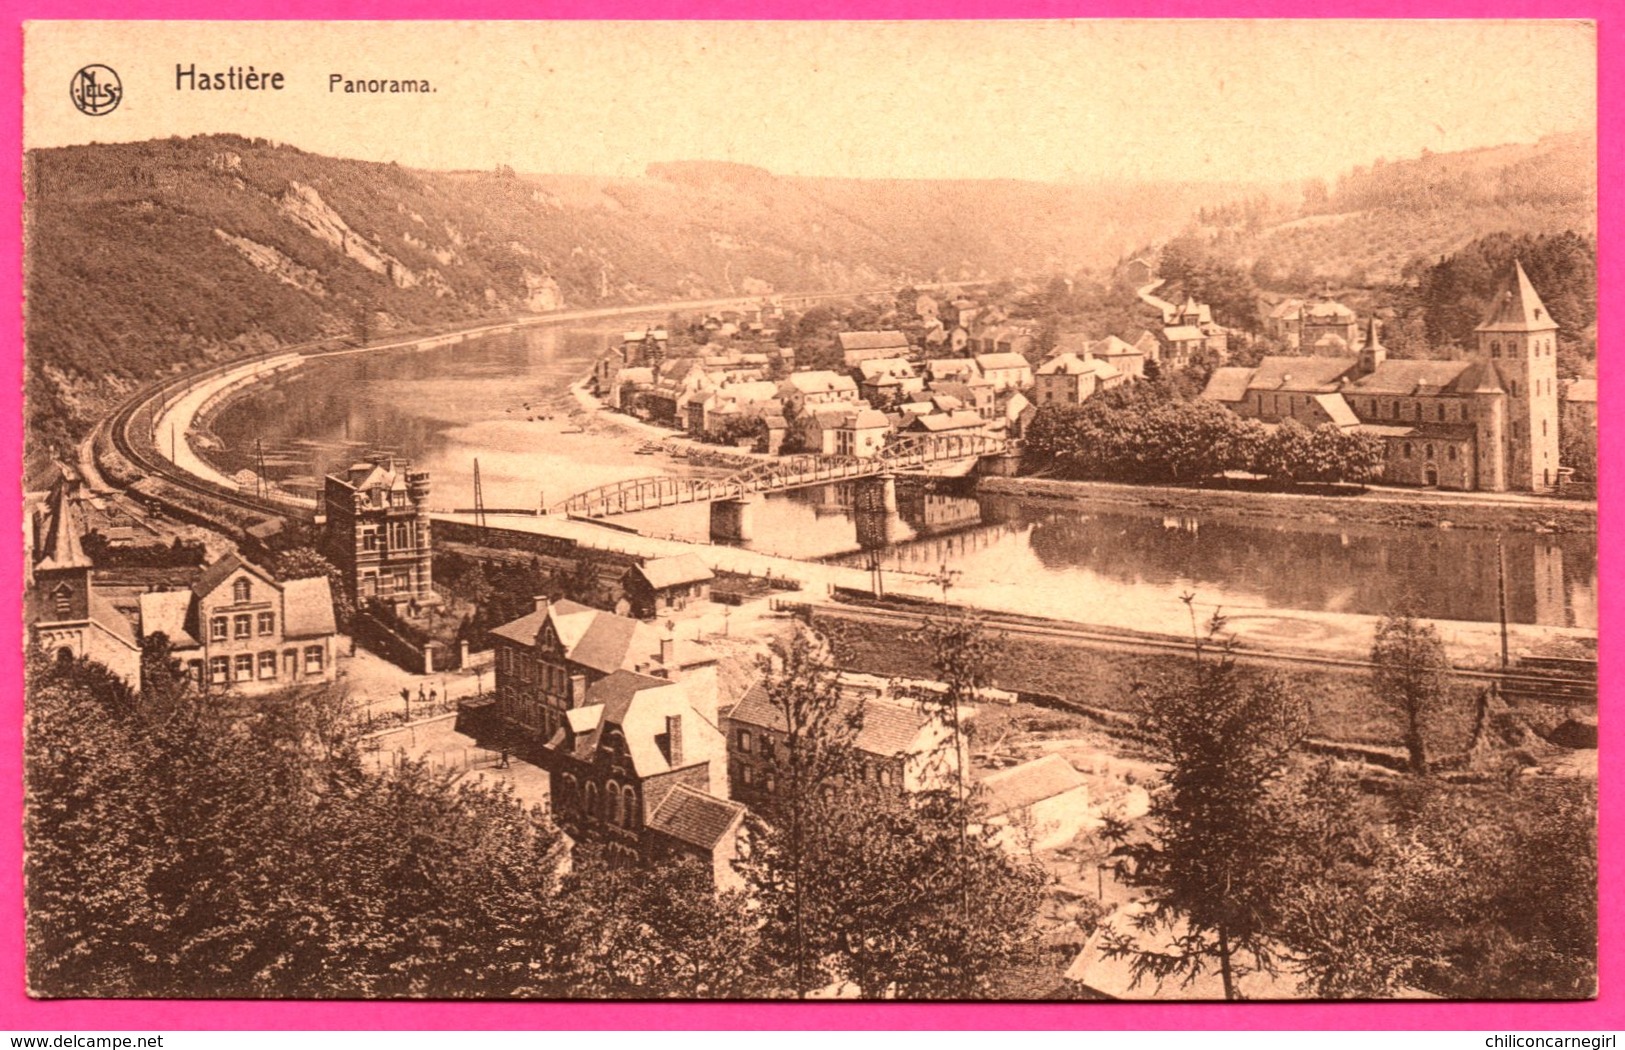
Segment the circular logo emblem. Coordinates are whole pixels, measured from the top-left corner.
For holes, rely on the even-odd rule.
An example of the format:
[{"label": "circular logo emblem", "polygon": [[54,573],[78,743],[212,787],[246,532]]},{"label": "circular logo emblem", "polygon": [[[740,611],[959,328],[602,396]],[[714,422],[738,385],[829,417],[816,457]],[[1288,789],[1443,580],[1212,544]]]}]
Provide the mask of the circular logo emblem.
[{"label": "circular logo emblem", "polygon": [[74,75],[70,84],[70,96],[76,108],[87,115],[96,116],[104,115],[116,109],[122,98],[122,85],[117,73],[107,65],[91,64],[82,68]]}]

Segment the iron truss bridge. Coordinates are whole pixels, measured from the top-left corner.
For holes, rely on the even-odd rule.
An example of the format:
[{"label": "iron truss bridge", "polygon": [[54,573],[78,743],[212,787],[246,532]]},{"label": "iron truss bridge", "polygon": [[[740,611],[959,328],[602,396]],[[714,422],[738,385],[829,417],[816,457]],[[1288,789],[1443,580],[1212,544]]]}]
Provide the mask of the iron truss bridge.
[{"label": "iron truss bridge", "polygon": [[917,434],[895,439],[872,458],[802,454],[776,458],[723,478],[643,477],[600,486],[575,495],[549,509],[549,513],[596,518],[680,505],[743,498],[752,495],[909,471],[925,471],[934,465],[1008,454],[1018,448],[1018,443],[1006,437],[977,432],[966,434]]}]

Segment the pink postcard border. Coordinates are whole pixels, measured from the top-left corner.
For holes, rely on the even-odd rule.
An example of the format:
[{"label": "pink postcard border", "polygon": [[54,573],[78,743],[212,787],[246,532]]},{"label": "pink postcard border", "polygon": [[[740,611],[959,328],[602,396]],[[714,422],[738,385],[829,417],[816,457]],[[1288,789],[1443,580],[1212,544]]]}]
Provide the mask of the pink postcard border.
[{"label": "pink postcard border", "polygon": [[[1625,1027],[1620,896],[1601,896],[1600,999],[1582,1003],[1153,1004],[544,1003],[358,1002],[35,1001],[24,995],[21,865],[21,630],[18,606],[0,622],[0,874],[0,1027],[15,1031],[692,1029],[950,1029],[1603,1030]],[[1308,5],[1290,0],[1104,0],[1094,3],[1017,0],[569,0],[542,5],[510,0],[251,0],[231,6],[237,19],[866,19],[1125,17],[1553,18],[1595,20],[1599,28],[1600,340],[1607,344],[1617,328],[1607,306],[1620,304],[1621,279],[1612,251],[1625,241],[1614,185],[1624,171],[1618,126],[1625,69],[1619,20],[1605,10],[1605,0],[1338,0]],[[0,70],[11,70],[0,96],[0,148],[17,160],[0,183],[0,297],[16,305],[0,327],[0,451],[8,484],[0,488],[0,523],[20,521],[22,333],[21,310],[21,22],[30,19],[214,19],[222,6],[208,0],[0,0]],[[1600,354],[1601,410],[1600,634],[1619,623],[1625,587],[1615,564],[1622,537],[1614,512],[1625,483],[1615,465],[1625,449],[1625,426],[1610,425],[1625,362]],[[1618,780],[1604,763],[1600,823],[1602,885],[1607,887],[1625,855],[1625,822],[1618,817]],[[1625,699],[1616,648],[1605,644],[1601,653],[1601,753],[1618,756],[1625,739],[1610,704]],[[21,545],[12,542],[0,562],[0,592],[16,603],[21,592]]]}]

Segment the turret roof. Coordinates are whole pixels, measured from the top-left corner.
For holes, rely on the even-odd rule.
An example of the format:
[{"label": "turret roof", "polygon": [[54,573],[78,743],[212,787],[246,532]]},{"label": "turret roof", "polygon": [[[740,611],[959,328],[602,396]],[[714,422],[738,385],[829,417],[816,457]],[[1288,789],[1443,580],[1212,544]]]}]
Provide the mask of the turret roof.
[{"label": "turret roof", "polygon": [[1539,332],[1556,330],[1559,326],[1551,318],[1539,296],[1534,289],[1520,262],[1514,261],[1513,270],[1496,294],[1485,320],[1475,330],[1481,332]]}]

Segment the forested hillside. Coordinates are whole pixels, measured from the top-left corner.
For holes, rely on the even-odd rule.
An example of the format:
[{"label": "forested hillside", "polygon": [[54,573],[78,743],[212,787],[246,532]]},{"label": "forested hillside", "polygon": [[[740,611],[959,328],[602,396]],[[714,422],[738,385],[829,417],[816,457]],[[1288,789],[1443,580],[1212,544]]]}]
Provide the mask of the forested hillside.
[{"label": "forested hillside", "polygon": [[38,151],[29,155],[27,271],[30,420],[35,456],[80,434],[116,396],[145,378],[200,361],[310,339],[546,309],[773,291],[890,287],[911,281],[1030,274],[1109,266],[1126,248],[1168,236],[1201,204],[1222,201],[1227,190],[1210,186],[891,181],[790,178],[739,165],[694,162],[654,165],[642,179],[518,174],[511,171],[438,173],[318,156],[284,145],[223,135]]},{"label": "forested hillside", "polygon": [[1317,179],[1303,186],[1301,202],[1289,210],[1265,207],[1214,209],[1204,233],[1230,243],[1230,254],[1251,266],[1254,279],[1263,288],[1300,289],[1306,284],[1367,285],[1407,278],[1477,238],[1494,234],[1595,233],[1596,191],[1595,138],[1587,132],[1548,136],[1536,143],[1421,156],[1355,168],[1329,185]]}]

